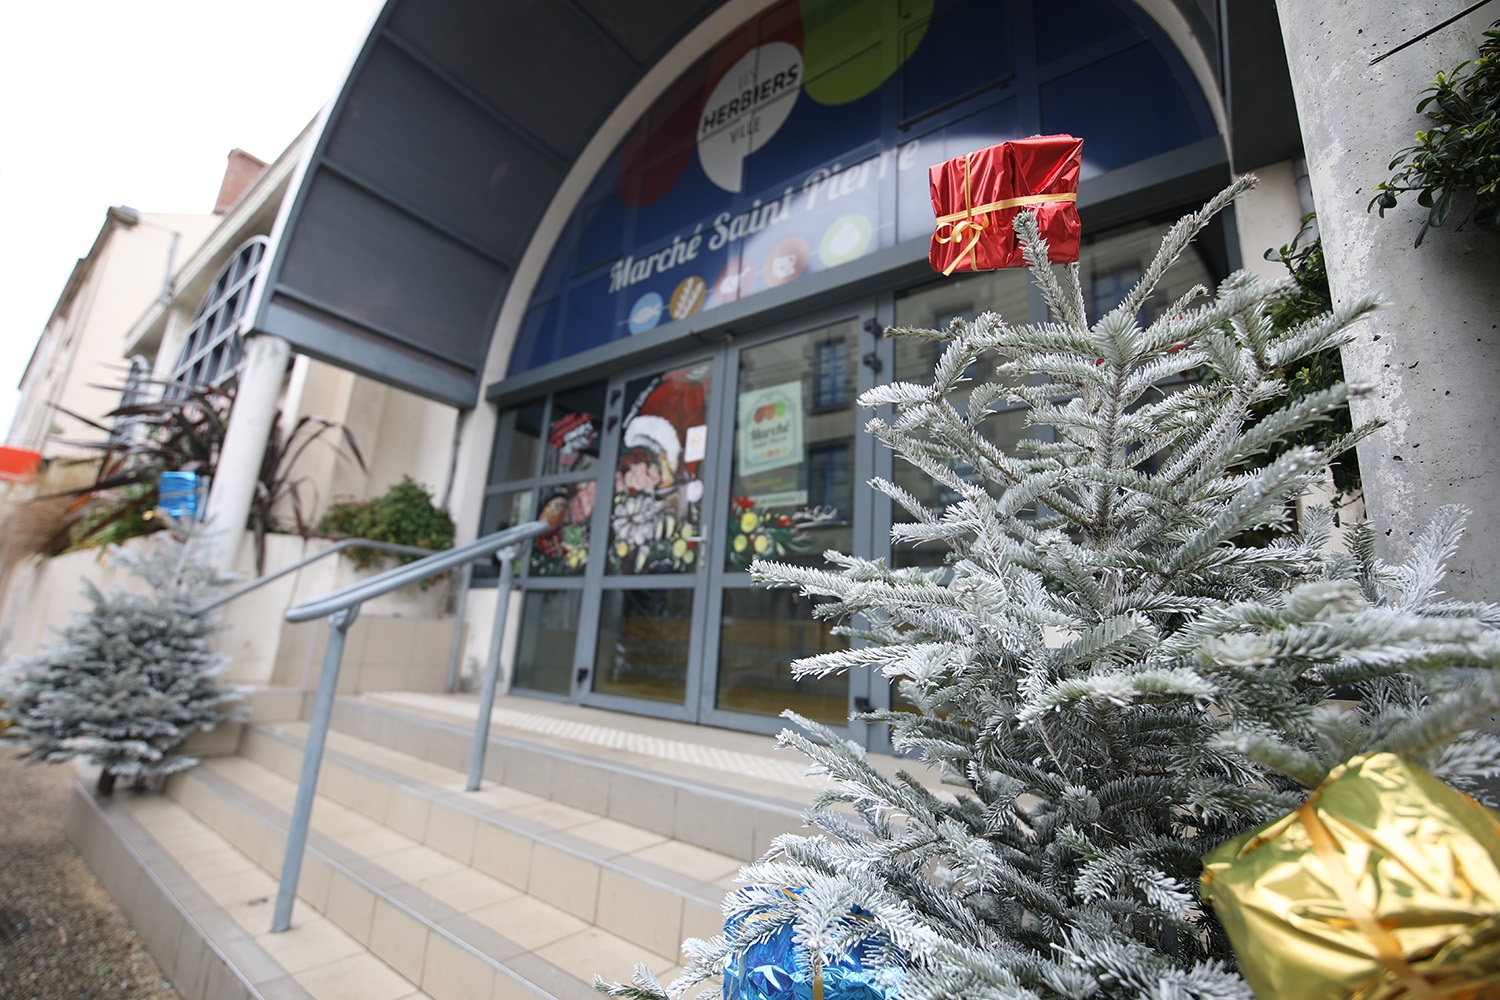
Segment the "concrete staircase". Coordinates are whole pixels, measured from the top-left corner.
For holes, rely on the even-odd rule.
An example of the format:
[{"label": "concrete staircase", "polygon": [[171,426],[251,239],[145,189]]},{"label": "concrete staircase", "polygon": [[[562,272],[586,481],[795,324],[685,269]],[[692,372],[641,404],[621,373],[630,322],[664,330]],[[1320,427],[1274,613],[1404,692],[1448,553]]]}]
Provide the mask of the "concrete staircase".
[{"label": "concrete staircase", "polygon": [[68,818],[70,835],[182,995],[192,1000],[592,999],[591,978],[628,979],[635,962],[644,961],[666,980],[677,973],[682,938],[712,936],[723,929],[719,905],[740,865],[759,856],[774,835],[800,827],[800,809],[818,780],[804,777],[802,761],[770,751],[770,739],[515,698],[497,704],[483,791],[462,792],[476,703],[471,698],[406,693],[350,696],[337,703],[291,930],[276,936],[268,931],[307,726],[298,720],[247,725],[235,756],[219,757],[169,781],[164,794],[122,794],[100,803],[79,784]]}]

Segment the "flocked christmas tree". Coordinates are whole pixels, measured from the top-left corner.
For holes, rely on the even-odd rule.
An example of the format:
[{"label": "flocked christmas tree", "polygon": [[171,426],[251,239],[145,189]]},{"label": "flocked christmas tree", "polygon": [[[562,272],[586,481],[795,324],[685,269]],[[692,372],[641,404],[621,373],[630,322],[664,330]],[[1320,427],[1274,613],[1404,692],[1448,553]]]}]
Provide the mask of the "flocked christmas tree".
[{"label": "flocked christmas tree", "polygon": [[45,651],[19,664],[5,686],[17,739],[27,747],[26,756],[56,764],[80,755],[101,768],[98,791],[109,795],[117,777],[139,779],[176,772],[198,763],[178,750],[190,734],[239,717],[234,705],[243,692],[219,683],[227,658],[211,649],[210,638],[219,629],[212,618],[192,614],[191,609],[228,581],[192,556],[188,541],[162,531],[137,546],[112,548],[107,557],[147,584],[144,592],[115,587],[102,591],[85,581],[89,606]]},{"label": "flocked christmas tree", "polygon": [[[1332,546],[1330,513],[1313,509],[1291,524],[1292,502],[1368,429],[1357,428],[1325,452],[1296,446],[1259,468],[1253,459],[1346,405],[1342,384],[1266,411],[1299,360],[1347,341],[1367,302],[1281,330],[1270,316],[1289,286],[1237,272],[1213,294],[1198,288],[1143,328],[1138,318],[1155,285],[1209,219],[1248,184],[1242,181],[1172,228],[1139,284],[1107,315],[1086,321],[1077,265],[1052,268],[1028,213],[1015,222],[1053,322],[1017,326],[992,313],[942,332],[895,332],[947,342],[930,385],[890,384],[866,393],[863,406],[891,408],[870,432],[961,499],[933,510],[890,482],[874,483],[913,519],[893,528],[895,543],[945,547],[946,567],[909,570],[829,552],[831,571],[758,562],[756,579],[828,599],[819,611],[854,641],[852,648],[798,662],[803,676],[870,668],[894,680],[913,709],[866,716],[890,724],[893,744],[947,783],[940,793],[912,777],[884,778],[859,747],[804,719],[781,737],[832,779],[807,816],[820,835],[780,837],[725,903],[729,934],[688,944],[684,975],[665,990],[640,966],[635,984],[596,985],[616,995],[645,997],[714,991],[728,962],[735,996],[772,995],[776,970],[746,968],[745,950],[791,929],[798,953],[827,968],[856,950],[862,963],[901,970],[873,983],[904,998],[1249,998],[1222,930],[1198,895],[1202,855],[1234,835],[1293,810],[1333,767],[1359,753],[1391,749],[1468,791],[1500,772],[1500,740],[1473,730],[1500,705],[1500,610],[1441,599],[1443,564],[1457,546],[1463,512],[1443,509],[1400,567],[1376,560],[1371,529],[1361,524]],[[1029,404],[1031,425],[1053,429],[1004,453],[985,430],[992,405],[1017,398]],[[969,386],[964,373],[983,355],[999,355],[998,381]],[[1196,373],[1182,390],[1164,394],[1157,385],[1178,372]],[[780,995],[816,996],[782,977]]]}]

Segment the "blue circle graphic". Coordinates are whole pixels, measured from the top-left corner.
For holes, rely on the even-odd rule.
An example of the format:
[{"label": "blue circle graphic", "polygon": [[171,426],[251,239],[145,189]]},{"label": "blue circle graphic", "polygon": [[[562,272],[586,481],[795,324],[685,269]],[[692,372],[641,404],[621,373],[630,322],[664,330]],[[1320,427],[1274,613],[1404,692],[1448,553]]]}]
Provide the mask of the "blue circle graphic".
[{"label": "blue circle graphic", "polygon": [[648,292],[640,297],[631,307],[628,317],[628,327],[631,334],[637,334],[650,330],[659,324],[664,310],[663,298],[657,292]]}]

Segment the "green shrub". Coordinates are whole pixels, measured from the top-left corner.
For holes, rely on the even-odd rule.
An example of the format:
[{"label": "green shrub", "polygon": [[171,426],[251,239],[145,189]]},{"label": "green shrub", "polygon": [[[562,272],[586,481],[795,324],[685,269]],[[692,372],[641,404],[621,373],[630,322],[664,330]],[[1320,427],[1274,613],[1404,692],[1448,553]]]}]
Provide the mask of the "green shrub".
[{"label": "green shrub", "polygon": [[[1265,258],[1284,264],[1295,284],[1285,295],[1269,304],[1268,316],[1274,328],[1285,333],[1334,309],[1321,237],[1305,238],[1313,233],[1314,213],[1303,217],[1300,230],[1290,243],[1266,252]],[[1290,401],[1297,402],[1345,382],[1340,349],[1336,347],[1313,353],[1285,373]],[[1354,429],[1347,405],[1328,412],[1324,422],[1299,430],[1268,451],[1254,467],[1263,467],[1294,447],[1311,446],[1329,450]],[[1355,451],[1346,449],[1330,466],[1336,491],[1345,497],[1361,491],[1362,483]],[[1278,405],[1268,401],[1255,408],[1257,419],[1269,415]]]},{"label": "green shrub", "polygon": [[1433,127],[1416,132],[1416,144],[1401,150],[1388,166],[1394,175],[1375,187],[1370,207],[1378,207],[1382,216],[1385,210],[1396,207],[1398,194],[1416,191],[1418,205],[1430,209],[1414,243],[1419,247],[1429,229],[1442,226],[1449,216],[1455,191],[1472,191],[1475,195],[1475,206],[1459,225],[1471,218],[1479,225],[1500,230],[1500,20],[1484,33],[1478,58],[1462,63],[1449,73],[1439,73],[1423,92],[1416,110],[1432,119]]},{"label": "green shrub", "polygon": [[[455,533],[454,523],[446,510],[434,506],[431,494],[407,475],[380,497],[367,501],[342,501],[331,504],[318,525],[318,534],[334,538],[362,538],[441,551],[452,547]],[[390,556],[373,549],[354,548],[344,553],[359,566],[369,567]],[[414,556],[394,556],[402,562],[414,561]]]}]

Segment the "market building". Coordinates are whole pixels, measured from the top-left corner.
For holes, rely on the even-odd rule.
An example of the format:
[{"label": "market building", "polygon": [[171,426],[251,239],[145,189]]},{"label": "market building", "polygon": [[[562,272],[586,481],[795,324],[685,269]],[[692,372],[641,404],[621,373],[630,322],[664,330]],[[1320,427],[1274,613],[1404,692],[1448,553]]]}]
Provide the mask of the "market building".
[{"label": "market building", "polygon": [[[933,225],[927,167],[1009,138],[1062,132],[1083,136],[1083,274],[1093,309],[1108,308],[1136,281],[1167,224],[1223,187],[1233,171],[1262,170],[1263,183],[1176,267],[1152,312],[1197,283],[1211,284],[1292,236],[1308,203],[1294,110],[1271,8],[1225,16],[1196,4],[1067,4],[659,4],[624,19],[586,5],[530,9],[387,5],[328,112],[273,237],[249,332],[463,411],[450,504],[469,537],[543,516],[557,528],[530,548],[513,597],[510,690],[541,698],[767,733],[784,707],[839,725],[856,706],[889,704],[888,686],[865,677],[794,682],[787,664],[834,641],[794,594],[753,589],[745,567],[757,553],[816,564],[828,547],[911,565],[923,552],[889,552],[890,503],[862,485],[878,475],[932,497],[863,432],[858,393],[883,380],[922,378],[936,358],[931,346],[884,337],[886,328],[936,326],[992,308],[1017,318],[1043,319],[1021,270],[938,278],[926,262]],[[999,421],[1008,445],[1022,434],[1018,417]]]},{"label": "market building", "polygon": [[[1411,113],[1359,101],[1358,73],[1398,88],[1462,57],[1477,19],[1406,51],[1422,60],[1373,72],[1368,60],[1428,26],[1420,13],[1394,10],[1318,35],[1311,4],[1284,35],[1275,3],[1196,0],[742,0],[640,4],[388,0],[324,115],[251,188],[180,273],[176,299],[148,307],[126,340],[156,354],[155,371],[234,379],[238,396],[208,510],[224,524],[242,526],[268,428],[298,414],[323,413],[369,434],[371,468],[358,477],[329,458],[313,474],[323,494],[368,494],[412,469],[451,509],[462,542],[540,518],[551,530],[522,554],[504,594],[495,569],[477,564],[458,602],[436,587],[414,605],[368,604],[350,634],[292,930],[265,933],[283,854],[326,626],[284,624],[282,612],[345,581],[322,563],[231,606],[233,679],[255,686],[255,718],[218,759],[170,781],[167,796],[107,804],[76,794],[68,830],[185,997],[587,997],[593,972],[623,979],[636,958],[669,969],[683,937],[714,935],[734,871],[792,828],[817,780],[767,746],[789,707],[879,752],[886,736],[846,718],[893,702],[883,678],[792,679],[790,661],[842,643],[795,593],[754,588],[745,567],[758,554],[815,566],[829,548],[916,567],[939,564],[923,549],[891,549],[890,528],[904,514],[866,483],[883,476],[934,506],[954,499],[892,459],[864,430],[859,394],[881,383],[930,377],[933,343],[886,336],[890,328],[937,327],[990,310],[1021,321],[1048,318],[1022,270],[937,275],[927,261],[934,225],[927,168],[1007,139],[1064,132],[1082,138],[1080,271],[1091,314],[1113,307],[1141,275],[1167,226],[1247,171],[1261,178],[1173,267],[1142,319],[1242,267],[1280,273],[1262,254],[1289,241],[1315,203],[1341,213],[1324,219],[1335,298],[1361,292],[1394,269],[1424,313],[1422,343],[1394,336],[1379,314],[1351,350],[1397,420],[1360,455],[1368,485],[1402,504],[1372,511],[1387,546],[1447,498],[1493,506],[1489,391],[1499,358],[1478,326],[1491,283],[1470,294],[1420,295],[1428,266],[1389,249],[1414,235],[1415,210],[1393,213],[1390,248],[1350,222],[1374,178],[1343,171],[1346,146],[1402,142]],[[472,680],[502,607],[505,684],[480,793],[458,792],[477,706],[445,679]],[[1469,282],[1495,259],[1471,232],[1453,241]],[[1418,463],[1390,455],[1410,428],[1443,428]],[[1455,393],[1437,406],[1404,390],[1437,370]],[[991,418],[1001,446],[1029,435],[1018,408]],[[251,564],[237,530],[219,548],[224,564]],[[290,565],[303,543],[283,535],[270,562]],[[1337,78],[1351,97],[1332,115],[1323,89]],[[455,602],[466,609],[451,660]]]}]

